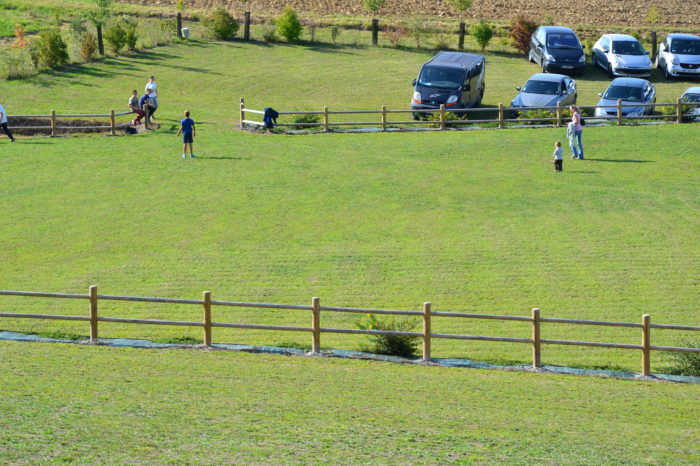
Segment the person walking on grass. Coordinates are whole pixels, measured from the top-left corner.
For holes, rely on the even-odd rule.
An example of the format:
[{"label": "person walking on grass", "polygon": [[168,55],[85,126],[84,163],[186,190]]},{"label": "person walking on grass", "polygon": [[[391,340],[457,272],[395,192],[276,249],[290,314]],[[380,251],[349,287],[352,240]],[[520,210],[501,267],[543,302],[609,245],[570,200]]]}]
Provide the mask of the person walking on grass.
[{"label": "person walking on grass", "polygon": [[149,113],[151,114],[151,119],[155,119],[152,116],[157,109],[159,105],[158,101],[157,88],[154,76],[150,76],[149,80],[145,87],[145,91],[150,90],[150,106],[153,107],[153,111]]},{"label": "person walking on grass", "polygon": [[128,101],[128,105],[132,112],[137,114],[136,118],[132,120],[132,125],[137,125],[141,123],[141,118],[145,117],[145,113],[140,107],[139,98],[136,90],[132,90],[132,95]]},{"label": "person walking on grass", "polygon": [[563,151],[561,141],[557,141],[555,144],[555,147],[553,155],[554,159],[554,170],[559,172],[563,171]]},{"label": "person walking on grass", "polygon": [[196,134],[195,123],[190,117],[190,113],[187,109],[184,113],[185,118],[181,121],[181,125],[177,133],[178,137],[182,132],[183,138],[183,151],[182,158],[187,158],[187,147],[189,144],[190,156],[191,158],[195,158],[193,151],[193,139]]},{"label": "person walking on grass", "polygon": [[[578,144],[578,154],[575,158],[572,154],[572,158],[584,159],[584,150],[582,145],[582,141],[583,121],[581,114],[577,106],[571,105],[570,109],[572,116],[572,121],[575,126],[575,137]],[[576,154],[576,152],[573,153]]]},{"label": "person walking on grass", "polygon": [[7,115],[3,106],[0,103],[0,129],[2,129],[5,134],[9,137],[11,142],[15,142],[15,139],[10,131],[9,132],[8,126],[8,122]]}]

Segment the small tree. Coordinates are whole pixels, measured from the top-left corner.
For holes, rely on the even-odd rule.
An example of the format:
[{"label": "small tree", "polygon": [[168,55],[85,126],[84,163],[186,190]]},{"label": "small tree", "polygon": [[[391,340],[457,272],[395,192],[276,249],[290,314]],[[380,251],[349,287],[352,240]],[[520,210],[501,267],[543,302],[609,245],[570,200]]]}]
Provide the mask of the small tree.
[{"label": "small tree", "polygon": [[80,56],[83,61],[91,61],[97,51],[97,42],[94,34],[89,31],[85,31],[80,39],[79,48]]},{"label": "small tree", "polygon": [[126,44],[126,36],[127,34],[122,21],[116,21],[109,26],[106,30],[104,34],[104,38],[107,42],[111,50],[114,54],[118,54],[121,50]]},{"label": "small tree", "polygon": [[456,10],[459,12],[460,18],[459,36],[458,47],[461,51],[462,48],[463,50],[465,29],[464,20],[465,11],[472,7],[472,0],[448,0],[449,4]]},{"label": "small tree", "polygon": [[660,18],[660,15],[656,6],[657,5],[652,5],[647,12],[645,18],[647,23],[649,23],[652,27],[657,25],[658,22]]},{"label": "small tree", "polygon": [[494,33],[492,26],[482,19],[479,23],[473,25],[470,29],[470,33],[475,39],[477,43],[480,47],[482,52],[486,49]]},{"label": "small tree", "polygon": [[239,28],[239,24],[225,8],[220,7],[204,18],[203,25],[209,30],[209,34],[216,40],[231,40],[235,37]]},{"label": "small tree", "polygon": [[89,12],[87,16],[95,26],[97,31],[97,38],[98,48],[100,55],[104,55],[104,46],[102,34],[102,28],[106,23],[111,13],[112,0],[92,0],[96,7],[96,9]]},{"label": "small tree", "polygon": [[36,49],[38,64],[49,68],[65,65],[69,59],[66,43],[62,39],[60,32],[56,27],[40,32],[38,39],[32,43]]},{"label": "small tree", "polygon": [[387,0],[362,0],[362,5],[364,9],[372,13],[372,14],[376,14],[379,10],[385,6]]},{"label": "small tree", "polygon": [[538,25],[537,23],[523,16],[518,15],[511,25],[510,34],[512,39],[513,45],[516,49],[525,54],[529,51],[531,35],[537,29]]},{"label": "small tree", "polygon": [[302,26],[298,18],[297,12],[290,7],[286,7],[283,12],[275,21],[277,33],[282,37],[283,37],[289,42],[294,42],[298,41],[302,31]]}]

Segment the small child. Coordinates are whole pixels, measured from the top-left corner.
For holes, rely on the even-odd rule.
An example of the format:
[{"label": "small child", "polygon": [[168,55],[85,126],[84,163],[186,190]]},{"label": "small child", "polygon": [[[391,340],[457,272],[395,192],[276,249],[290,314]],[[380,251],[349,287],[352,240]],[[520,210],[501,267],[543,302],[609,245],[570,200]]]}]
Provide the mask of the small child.
[{"label": "small child", "polygon": [[563,166],[562,168],[563,160],[563,150],[561,146],[561,141],[557,141],[555,144],[555,149],[553,154],[554,160],[554,170],[559,172],[563,171]]},{"label": "small child", "polygon": [[177,133],[178,137],[182,132],[183,136],[183,151],[182,158],[186,158],[188,144],[189,144],[190,154],[190,158],[195,158],[193,151],[193,139],[196,134],[195,123],[190,117],[190,111],[184,111],[185,118],[181,122],[180,128]]}]

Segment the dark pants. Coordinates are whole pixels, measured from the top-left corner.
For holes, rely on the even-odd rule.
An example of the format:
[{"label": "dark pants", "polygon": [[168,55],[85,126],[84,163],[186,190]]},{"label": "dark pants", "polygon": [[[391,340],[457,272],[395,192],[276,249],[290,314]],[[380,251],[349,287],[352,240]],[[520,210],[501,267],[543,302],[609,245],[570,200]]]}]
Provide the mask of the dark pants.
[{"label": "dark pants", "polygon": [[0,125],[0,129],[2,129],[9,138],[14,141],[14,138],[12,134],[9,130],[7,124],[8,123],[3,123],[1,124]]},{"label": "dark pants", "polygon": [[554,166],[555,171],[563,171],[563,160],[554,160]]},{"label": "dark pants", "polygon": [[153,116],[157,109],[157,107],[151,106],[149,104],[148,109],[149,121],[152,116]]}]

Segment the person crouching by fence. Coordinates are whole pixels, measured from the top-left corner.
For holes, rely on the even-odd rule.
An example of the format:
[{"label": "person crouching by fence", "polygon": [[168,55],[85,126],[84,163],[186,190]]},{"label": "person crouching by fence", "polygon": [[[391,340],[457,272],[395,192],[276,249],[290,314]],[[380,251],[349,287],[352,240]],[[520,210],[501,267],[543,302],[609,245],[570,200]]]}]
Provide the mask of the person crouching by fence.
[{"label": "person crouching by fence", "polygon": [[183,151],[182,158],[186,158],[188,144],[189,144],[190,154],[190,158],[195,158],[193,151],[193,139],[196,133],[195,124],[194,120],[190,119],[190,112],[185,110],[184,114],[185,118],[181,121],[181,125],[177,133],[178,137],[182,132],[183,138]]},{"label": "person crouching by fence", "polygon": [[3,106],[1,104],[0,107],[0,129],[9,137],[11,142],[15,142],[15,139],[10,131],[9,132],[8,126],[8,122],[7,115]]},{"label": "person crouching by fence", "polygon": [[151,121],[151,117],[155,109],[150,99],[150,95],[151,93],[150,89],[147,89],[144,94],[140,97],[139,104],[140,108],[144,111],[147,118],[147,122],[150,123]]},{"label": "person crouching by fence", "polygon": [[554,170],[559,172],[563,171],[563,150],[561,146],[561,141],[557,141],[555,144],[555,147],[553,155],[554,159]]},{"label": "person crouching by fence", "polygon": [[141,119],[145,116],[145,112],[140,108],[140,104],[138,95],[136,90],[132,90],[132,95],[129,100],[128,105],[132,112],[137,114],[136,118],[132,120],[132,125],[137,125],[141,123]]}]

